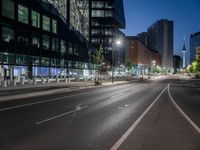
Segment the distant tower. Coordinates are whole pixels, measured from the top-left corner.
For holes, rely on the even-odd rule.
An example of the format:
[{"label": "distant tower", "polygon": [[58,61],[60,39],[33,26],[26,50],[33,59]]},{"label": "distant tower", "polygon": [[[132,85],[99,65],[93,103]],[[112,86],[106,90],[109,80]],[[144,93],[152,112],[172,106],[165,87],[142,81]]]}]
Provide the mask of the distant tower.
[{"label": "distant tower", "polygon": [[186,53],[185,40],[185,36],[184,38],[184,43],[182,51],[183,57],[183,68],[187,67],[186,66]]}]

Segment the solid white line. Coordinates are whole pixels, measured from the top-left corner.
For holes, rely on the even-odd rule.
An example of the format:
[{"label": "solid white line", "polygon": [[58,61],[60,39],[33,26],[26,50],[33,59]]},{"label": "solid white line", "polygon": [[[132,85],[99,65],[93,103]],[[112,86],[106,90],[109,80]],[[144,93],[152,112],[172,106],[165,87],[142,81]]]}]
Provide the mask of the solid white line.
[{"label": "solid white line", "polygon": [[111,97],[109,98],[112,99],[118,97],[125,94],[126,93],[120,93]]},{"label": "solid white line", "polygon": [[159,99],[161,96],[165,91],[168,87],[168,85],[167,85],[156,98],[148,107],[141,115],[131,126],[122,136],[111,148],[110,150],[117,150],[127,138],[134,130],[136,127],[144,117],[150,110]]},{"label": "solid white line", "polygon": [[79,108],[65,113],[51,117],[47,119],[45,119],[41,121],[36,122],[36,125],[40,125],[40,124],[53,120],[58,118],[72,113],[77,112],[88,107],[89,106],[83,106],[85,107],[81,107]]},{"label": "solid white line", "polygon": [[19,105],[5,108],[0,109],[0,112],[8,110],[10,110],[18,108],[22,108],[23,107],[35,105],[45,103],[51,102],[59,100],[66,98],[75,97],[73,96],[83,95],[96,92],[98,91],[91,91],[93,92],[80,93],[72,95],[62,97],[49,100],[40,101],[26,104]]},{"label": "solid white line", "polygon": [[170,85],[169,83],[168,90],[168,94],[171,100],[175,106],[184,117],[193,127],[200,135],[200,129],[186,114],[185,112],[184,114],[184,112],[177,104],[173,98],[170,92]]}]

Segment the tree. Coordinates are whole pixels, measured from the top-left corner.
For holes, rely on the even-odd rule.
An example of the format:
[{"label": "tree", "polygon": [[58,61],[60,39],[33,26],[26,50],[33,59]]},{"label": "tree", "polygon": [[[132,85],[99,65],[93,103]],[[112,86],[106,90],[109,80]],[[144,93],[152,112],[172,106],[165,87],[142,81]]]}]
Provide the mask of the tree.
[{"label": "tree", "polygon": [[194,60],[192,63],[188,68],[188,70],[189,72],[199,74],[200,72],[200,54],[195,62]]},{"label": "tree", "polygon": [[130,61],[127,61],[125,64],[125,68],[127,69],[129,77],[130,79],[131,73],[131,72],[133,65]]},{"label": "tree", "polygon": [[96,78],[96,73],[95,76],[95,85],[99,85],[100,84],[99,80],[99,76],[102,68],[101,66],[104,65],[104,58],[102,45],[100,44],[97,48],[97,49],[93,55],[92,56],[92,60],[96,67],[97,73],[97,81]]},{"label": "tree", "polygon": [[156,66],[152,66],[154,67],[151,67],[151,73],[155,74],[156,73],[160,73],[161,71],[160,67]]}]

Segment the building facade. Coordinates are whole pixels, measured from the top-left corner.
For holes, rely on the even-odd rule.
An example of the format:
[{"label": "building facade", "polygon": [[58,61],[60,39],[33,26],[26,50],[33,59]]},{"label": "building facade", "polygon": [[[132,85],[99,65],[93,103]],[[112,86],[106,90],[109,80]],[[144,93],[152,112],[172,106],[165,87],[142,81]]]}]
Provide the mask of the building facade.
[{"label": "building facade", "polygon": [[196,47],[196,53],[195,57],[196,55],[196,60],[198,60],[200,56],[200,47]]},{"label": "building facade", "polygon": [[200,32],[197,32],[193,34],[190,36],[190,62],[191,64],[193,60],[194,61],[196,58],[195,54],[196,56],[196,48],[199,47],[200,47]]},{"label": "building facade", "polygon": [[88,76],[92,73],[90,71],[93,67],[89,60],[91,50],[86,41],[86,38],[65,20],[60,16],[62,16],[61,12],[66,13],[65,9],[58,9],[51,3],[45,0],[35,0],[34,3],[30,1],[24,0],[12,1],[14,0],[0,0],[0,6],[2,11],[0,13],[0,33],[1,37],[0,44],[0,75],[1,79],[10,80],[17,79],[18,81],[22,77],[30,79],[37,77],[46,77],[55,78],[55,76],[63,77],[68,76],[79,79],[84,76]]},{"label": "building facade", "polygon": [[[108,63],[113,65],[123,63],[121,62],[116,62],[119,60],[123,60],[123,58],[121,59],[114,57],[113,58],[113,53],[117,53],[118,50],[123,48],[117,46],[115,41],[118,39],[122,39],[122,41],[125,37],[125,35],[118,29],[122,29],[125,28],[125,20],[124,11],[123,0],[90,0],[90,24],[89,22],[90,29],[89,34],[90,32],[90,41],[92,45],[96,47],[101,44],[102,46],[104,55],[107,62]],[[119,55],[118,56],[122,57],[125,55]]]},{"label": "building facade", "polygon": [[60,13],[63,20],[67,20],[68,23],[72,26],[79,32],[88,40],[89,40],[89,0],[45,0],[43,1],[47,1],[50,3],[54,5],[54,6],[59,12]]},{"label": "building facade", "polygon": [[173,63],[174,73],[177,73],[180,69],[182,66],[182,60],[180,56],[176,55],[174,55],[173,58]]},{"label": "building facade", "polygon": [[150,72],[150,68],[154,66],[157,66],[161,67],[161,56],[157,51],[147,48],[145,44],[137,37],[133,36],[127,36],[126,39],[127,43],[126,56],[126,61],[128,61],[132,63],[133,65],[133,70],[132,74],[135,75],[147,74]]},{"label": "building facade", "polygon": [[147,46],[148,46],[148,33],[146,32],[142,32],[136,35],[138,38],[139,39]]},{"label": "building facade", "polygon": [[172,68],[173,66],[173,25],[173,21],[167,20],[168,19],[164,19],[156,21],[153,25],[151,25],[148,29],[148,47],[157,51],[162,55],[162,67],[168,68]]}]

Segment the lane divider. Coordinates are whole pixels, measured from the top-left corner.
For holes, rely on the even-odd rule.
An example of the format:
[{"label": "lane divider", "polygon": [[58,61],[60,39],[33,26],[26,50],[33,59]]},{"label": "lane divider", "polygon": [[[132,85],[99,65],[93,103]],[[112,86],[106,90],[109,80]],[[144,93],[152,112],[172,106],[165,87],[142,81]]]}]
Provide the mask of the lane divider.
[{"label": "lane divider", "polygon": [[168,94],[170,98],[170,99],[175,106],[184,117],[192,126],[200,135],[200,128],[188,117],[190,116],[187,116],[185,112],[180,108],[173,98],[170,91],[170,83],[168,86]]},{"label": "lane divider", "polygon": [[29,106],[41,104],[46,103],[57,101],[60,101],[64,99],[69,98],[76,96],[84,95],[92,93],[96,93],[97,91],[98,90],[94,91],[82,93],[79,93],[71,95],[61,97],[48,100],[44,100],[30,103],[18,105],[16,106],[14,106],[3,108],[0,109],[0,112],[14,109],[21,108]]},{"label": "lane divider", "polygon": [[[46,103],[57,101],[60,101],[64,99],[73,97],[82,95],[86,95],[91,93],[93,94],[98,92],[100,90],[93,90],[95,91],[91,91],[83,93],[79,93],[71,95],[64,96],[48,100],[44,100],[30,103],[23,104],[15,106],[8,107],[4,108],[0,108],[0,112],[1,112],[14,109],[21,108],[29,106],[41,104]],[[125,92],[130,90],[122,90],[124,91],[119,91],[121,92]]]},{"label": "lane divider", "polygon": [[36,122],[36,125],[39,125],[47,122],[53,120],[64,116],[67,115],[77,112],[84,109],[88,108],[88,106],[83,106],[85,107],[78,107],[74,110],[67,112],[66,112],[62,114],[51,117],[40,121]]},{"label": "lane divider", "polygon": [[169,83],[161,92],[156,98],[148,107],[141,115],[131,126],[121,137],[111,148],[110,150],[117,150],[123,143],[134,130],[141,121],[150,110],[159,99],[164,92],[165,92],[168,87]]},{"label": "lane divider", "polygon": [[124,95],[126,93],[120,93],[111,97],[109,98],[111,99]]}]

